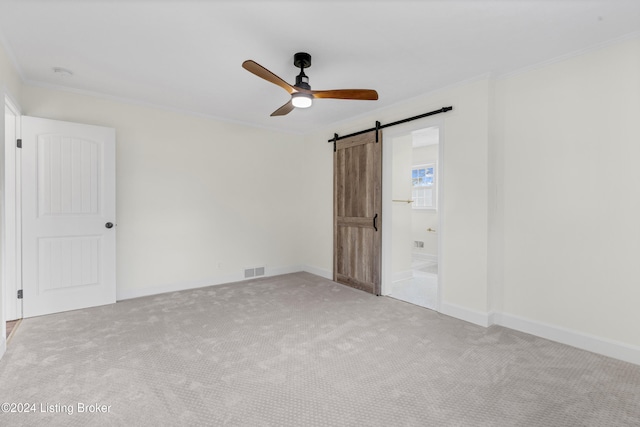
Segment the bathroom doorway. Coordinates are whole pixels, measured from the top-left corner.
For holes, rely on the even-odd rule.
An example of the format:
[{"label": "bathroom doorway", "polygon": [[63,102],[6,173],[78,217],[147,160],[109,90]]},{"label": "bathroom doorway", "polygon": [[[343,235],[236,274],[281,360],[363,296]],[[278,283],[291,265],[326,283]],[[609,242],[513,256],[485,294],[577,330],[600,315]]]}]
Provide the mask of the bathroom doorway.
[{"label": "bathroom doorway", "polygon": [[390,243],[390,259],[386,267],[391,271],[387,276],[386,295],[407,302],[434,310],[438,310],[440,235],[441,218],[439,212],[442,198],[441,171],[442,157],[440,127],[430,126],[405,133],[392,138],[390,153],[390,187],[387,193],[390,200],[391,231],[386,243]]}]

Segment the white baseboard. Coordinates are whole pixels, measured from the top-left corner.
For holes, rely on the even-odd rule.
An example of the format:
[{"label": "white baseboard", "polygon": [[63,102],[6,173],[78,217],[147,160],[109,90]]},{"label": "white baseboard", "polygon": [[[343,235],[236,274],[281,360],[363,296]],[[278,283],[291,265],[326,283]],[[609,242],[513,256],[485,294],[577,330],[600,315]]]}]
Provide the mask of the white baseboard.
[{"label": "white baseboard", "polygon": [[438,256],[436,255],[421,252],[417,251],[413,251],[412,254],[412,258],[421,260],[437,262],[438,260]]},{"label": "white baseboard", "polygon": [[408,280],[413,278],[413,270],[410,269],[408,270],[398,272],[394,272],[393,275],[392,282],[394,283],[399,281]]},{"label": "white baseboard", "polygon": [[497,325],[529,334],[574,347],[634,364],[640,365],[640,347],[556,326],[506,313],[491,312],[487,313],[473,310],[450,303],[442,302],[440,313],[481,326],[486,327],[493,325]]},{"label": "white baseboard", "polygon": [[211,286],[240,281],[244,279],[234,275],[235,276],[222,276],[215,278],[205,280],[184,282],[158,285],[143,288],[125,289],[117,289],[116,296],[116,300],[119,301],[135,298],[156,295],[170,292],[174,292]]},{"label": "white baseboard", "polygon": [[329,270],[324,269],[313,266],[308,265],[304,265],[301,269],[301,270],[327,279],[329,280],[333,280],[333,272]]},{"label": "white baseboard", "polygon": [[[193,289],[250,280],[255,278],[245,278],[240,272],[238,274],[219,276],[203,280],[173,283],[169,284],[165,284],[142,288],[128,289],[118,289],[116,293],[116,300],[118,301],[147,296]],[[257,277],[267,277],[303,271],[303,267],[299,266],[278,267],[272,268],[267,266],[265,270],[265,275]]]},{"label": "white baseboard", "polygon": [[513,315],[506,313],[493,313],[493,324],[509,328],[578,348],[584,350],[610,357],[627,362],[640,365],[640,347],[627,344],[560,327]]},{"label": "white baseboard", "polygon": [[1,339],[0,337],[0,360],[1,360],[6,351],[6,338],[2,337]]},{"label": "white baseboard", "polygon": [[305,271],[303,267],[304,266],[297,265],[293,265],[295,266],[280,267],[276,268],[268,268],[266,272],[265,277],[275,276],[279,275],[288,274],[294,273],[302,271]]},{"label": "white baseboard", "polygon": [[440,308],[440,312],[443,314],[481,326],[486,327],[490,325],[489,321],[490,317],[489,313],[474,310],[464,307],[442,301]]},{"label": "white baseboard", "polygon": [[[118,289],[116,297],[117,301],[160,294],[170,292],[174,292],[211,286],[245,281],[250,279],[244,277],[240,273],[233,275],[225,275],[203,280],[158,285],[144,288],[132,289]],[[268,277],[304,271],[330,280],[334,279],[331,271],[308,265],[301,266],[296,264],[295,266],[279,267],[273,268],[267,267],[265,271],[265,275],[259,277]]]}]

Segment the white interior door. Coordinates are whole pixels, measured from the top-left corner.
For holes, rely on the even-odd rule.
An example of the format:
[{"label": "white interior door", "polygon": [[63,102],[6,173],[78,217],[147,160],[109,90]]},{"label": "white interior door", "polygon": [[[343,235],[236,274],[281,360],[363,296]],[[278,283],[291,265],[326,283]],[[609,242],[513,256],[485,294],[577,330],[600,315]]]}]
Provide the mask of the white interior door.
[{"label": "white interior door", "polygon": [[109,128],[23,116],[22,121],[22,174],[23,318],[113,303],[116,297],[115,268],[115,129]]}]

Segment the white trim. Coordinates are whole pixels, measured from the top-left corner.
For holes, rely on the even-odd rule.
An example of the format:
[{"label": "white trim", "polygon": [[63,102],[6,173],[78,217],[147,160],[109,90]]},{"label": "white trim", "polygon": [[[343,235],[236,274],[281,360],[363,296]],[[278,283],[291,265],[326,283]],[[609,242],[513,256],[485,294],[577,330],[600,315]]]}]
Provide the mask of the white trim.
[{"label": "white trim", "polygon": [[[21,288],[21,242],[20,173],[21,169],[20,160],[20,153],[16,146],[16,141],[21,135],[20,109],[11,96],[4,92],[4,111],[9,110],[15,117],[13,141],[4,141],[4,162],[3,168],[4,178],[4,203],[2,239],[3,255],[3,277],[4,313],[2,321],[16,320],[22,317],[22,302],[16,298],[17,291]],[[6,122],[2,128],[4,138],[6,127]]]},{"label": "white trim", "polygon": [[413,278],[413,269],[402,271],[393,273],[393,282],[391,283],[395,283],[400,281],[409,280]]},{"label": "white trim", "polygon": [[15,99],[8,91],[6,87],[4,88],[3,89],[3,93],[5,101],[5,106],[8,102],[10,108],[19,116],[21,115],[21,109],[18,102]]},{"label": "white trim", "polygon": [[7,346],[6,343],[6,338],[3,337],[6,335],[6,330],[5,332],[3,328],[3,335],[4,336],[0,337],[0,358],[1,360],[6,351]]},{"label": "white trim", "polygon": [[443,248],[444,244],[445,229],[444,225],[445,221],[445,206],[444,202],[445,198],[444,190],[445,152],[445,132],[444,117],[438,125],[439,134],[438,135],[438,159],[437,163],[438,167],[436,171],[438,175],[437,182],[437,196],[438,216],[437,255],[437,262],[438,266],[437,285],[436,311],[440,311],[443,303],[443,290],[446,278],[443,261],[444,252]]},{"label": "white trim", "polygon": [[471,323],[484,327],[490,326],[490,314],[488,313],[475,310],[460,306],[455,304],[449,303],[442,301],[440,307],[440,313]]},{"label": "white trim", "polygon": [[421,252],[415,251],[412,252],[412,257],[416,259],[427,261],[436,262],[438,261],[438,256],[436,255]]},{"label": "white trim", "polygon": [[308,265],[304,265],[301,270],[324,278],[329,280],[333,280],[333,271],[324,269],[313,266]]},{"label": "white trim", "polygon": [[116,294],[116,300],[120,301],[135,298],[156,295],[164,293],[181,291],[233,283],[292,273],[303,271],[303,267],[299,266],[288,266],[290,267],[269,268],[265,267],[265,275],[255,278],[244,278],[243,271],[233,274],[215,277],[209,279],[194,281],[165,284],[142,288],[128,289],[117,289]]},{"label": "white trim", "polygon": [[493,324],[523,332],[584,350],[610,357],[627,362],[640,365],[640,347],[560,327],[506,313],[495,313],[493,316]]},{"label": "white trim", "polygon": [[488,313],[488,325],[487,327],[494,325],[498,325],[497,320],[500,315],[500,313],[494,312],[493,311]]},{"label": "white trim", "polygon": [[[117,301],[120,301],[140,297],[156,295],[169,292],[174,292],[233,283],[256,279],[256,278],[244,278],[242,272],[236,274],[221,276],[210,279],[159,285],[143,288],[121,290],[117,290]],[[308,265],[297,265],[293,266],[274,268],[265,268],[265,275],[258,278],[276,276],[304,271],[327,279],[332,280],[333,274],[331,271]]]},{"label": "white trim", "polygon": [[449,303],[443,302],[441,308],[441,313],[465,321],[484,327],[496,325],[522,332],[587,351],[634,364],[640,365],[640,346],[636,346],[549,324],[506,313],[491,312],[485,313]]},{"label": "white trim", "polygon": [[[15,150],[15,174],[16,172],[15,180],[16,190],[14,204],[16,215],[16,250],[15,254],[16,270],[16,289],[23,289],[22,277],[23,273],[22,268],[22,248],[23,244],[22,239],[22,154],[21,150]],[[16,299],[16,319],[23,319],[23,300]],[[22,118],[21,111],[18,109],[17,124],[17,137],[22,139]]]}]

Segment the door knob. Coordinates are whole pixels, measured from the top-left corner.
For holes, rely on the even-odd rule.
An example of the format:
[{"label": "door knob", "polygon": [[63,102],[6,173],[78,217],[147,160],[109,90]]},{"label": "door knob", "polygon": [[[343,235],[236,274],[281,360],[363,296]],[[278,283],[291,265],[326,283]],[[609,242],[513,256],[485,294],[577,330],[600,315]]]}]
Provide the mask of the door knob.
[{"label": "door knob", "polygon": [[113,227],[114,225],[113,223],[109,222],[108,221],[105,225],[105,227],[109,229]]}]

